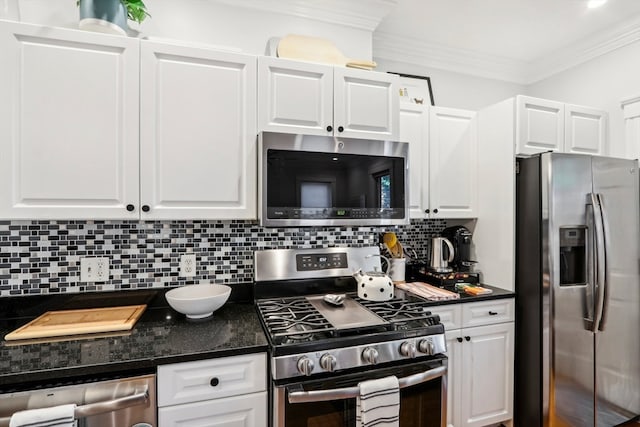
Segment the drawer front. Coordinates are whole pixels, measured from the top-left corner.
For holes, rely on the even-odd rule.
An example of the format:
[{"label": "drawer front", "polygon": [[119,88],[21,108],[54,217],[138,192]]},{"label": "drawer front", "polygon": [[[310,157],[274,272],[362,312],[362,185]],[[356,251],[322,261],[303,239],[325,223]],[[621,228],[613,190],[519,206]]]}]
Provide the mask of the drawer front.
[{"label": "drawer front", "polygon": [[255,354],[165,365],[158,366],[158,407],[193,402],[257,392],[266,390],[266,353]]},{"label": "drawer front", "polygon": [[435,306],[427,308],[432,314],[436,314],[440,316],[440,321],[444,326],[446,331],[448,331],[461,328],[462,324],[461,304],[450,304],[452,305]]},{"label": "drawer front", "polygon": [[513,298],[508,299],[494,300],[489,301],[469,303],[462,305],[462,327],[468,327],[486,325],[514,321],[514,313],[515,303]]},{"label": "drawer front", "polygon": [[164,408],[159,408],[158,413],[159,426],[166,427],[205,426],[267,427],[267,393],[265,392],[201,402],[178,405]]}]

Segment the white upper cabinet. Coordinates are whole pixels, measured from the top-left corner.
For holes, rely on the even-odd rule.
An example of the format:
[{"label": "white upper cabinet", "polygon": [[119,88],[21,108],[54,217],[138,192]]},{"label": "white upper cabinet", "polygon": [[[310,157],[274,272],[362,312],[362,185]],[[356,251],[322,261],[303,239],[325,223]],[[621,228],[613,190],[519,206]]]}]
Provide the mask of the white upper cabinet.
[{"label": "white upper cabinet", "polygon": [[425,218],[425,211],[428,207],[429,185],[429,171],[428,120],[429,116],[427,106],[419,104],[407,103],[401,103],[399,115],[400,119],[400,142],[409,142],[409,205],[411,218]]},{"label": "white upper cabinet", "polygon": [[245,219],[256,218],[256,158],[256,57],[247,55],[141,40],[141,161],[140,166],[142,219],[217,219],[234,218]]},{"label": "white upper cabinet", "polygon": [[397,87],[398,76],[389,74],[271,57],[259,57],[258,62],[258,131],[266,131],[320,135],[338,135],[346,137],[369,139],[396,140],[399,134],[399,125]]},{"label": "white upper cabinet", "polygon": [[33,218],[64,219],[92,218],[134,219],[138,217],[137,206],[139,196],[138,168],[139,90],[139,41],[131,38],[0,21],[0,145],[0,218],[10,219]]},{"label": "white upper cabinet", "polygon": [[326,129],[333,126],[333,66],[287,60],[270,57],[259,57],[258,62],[258,98],[259,102],[258,111],[258,124],[260,131],[268,131],[290,133],[301,133],[313,135],[330,135],[334,132]]},{"label": "white upper cabinet", "polygon": [[574,105],[566,104],[565,109],[565,152],[599,155],[608,155],[607,132],[608,114],[600,110]]},{"label": "white upper cabinet", "polygon": [[431,107],[429,123],[429,212],[431,218],[472,218],[478,215],[475,211],[477,194],[476,190],[477,180],[477,124],[475,119],[476,113],[472,111],[439,107]]},{"label": "white upper cabinet", "polygon": [[349,68],[335,67],[334,72],[334,132],[341,136],[355,138],[385,140],[397,140],[399,133],[399,117],[398,76],[395,75]]},{"label": "white upper cabinet", "polygon": [[[422,103],[407,102],[403,101],[400,105],[400,141],[409,143],[409,155],[410,191],[409,196],[410,216],[417,219],[434,218],[473,218],[477,216],[476,208],[477,202],[476,189],[477,173],[477,125],[474,111],[428,106]],[[428,83],[413,79],[400,77],[400,85],[404,88],[411,87],[414,92],[415,85]],[[415,99],[412,91],[407,100]]]},{"label": "white upper cabinet", "polygon": [[516,152],[519,154],[532,154],[549,151],[563,151],[564,142],[564,105],[559,102],[523,96],[516,97],[518,116],[517,136],[516,145],[517,143]]},{"label": "white upper cabinet", "polygon": [[15,219],[257,219],[256,60],[254,56],[104,34],[0,21],[0,207],[0,218]]},{"label": "white upper cabinet", "polygon": [[515,100],[517,113],[516,134],[516,155],[530,155],[548,151],[567,152],[600,155],[608,155],[607,130],[608,116],[606,112],[590,108],[567,104],[561,102],[525,96],[517,96]]}]

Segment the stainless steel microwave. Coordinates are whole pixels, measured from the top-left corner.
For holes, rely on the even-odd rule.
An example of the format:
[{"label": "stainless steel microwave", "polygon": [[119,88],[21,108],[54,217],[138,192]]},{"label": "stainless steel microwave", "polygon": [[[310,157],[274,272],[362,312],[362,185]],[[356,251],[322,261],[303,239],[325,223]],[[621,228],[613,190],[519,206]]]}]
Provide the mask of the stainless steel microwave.
[{"label": "stainless steel microwave", "polygon": [[299,226],[388,225],[409,224],[408,144],[399,142],[267,132],[258,135],[259,153],[259,212],[261,225],[273,227]]}]

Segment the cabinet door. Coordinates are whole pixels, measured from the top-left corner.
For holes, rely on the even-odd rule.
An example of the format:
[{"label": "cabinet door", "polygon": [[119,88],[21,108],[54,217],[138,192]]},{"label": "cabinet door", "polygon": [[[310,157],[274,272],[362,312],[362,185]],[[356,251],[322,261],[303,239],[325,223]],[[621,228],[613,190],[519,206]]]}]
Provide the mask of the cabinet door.
[{"label": "cabinet door", "polygon": [[334,67],[334,133],[341,136],[357,138],[383,140],[397,140],[399,136],[399,106],[398,85],[399,77],[395,75],[341,67]]},{"label": "cabinet door", "polygon": [[516,96],[517,119],[516,132],[516,154],[523,154],[527,155],[550,151],[564,151],[564,131],[565,127],[564,123],[564,104],[559,102],[542,99],[523,96]]},{"label": "cabinet door", "polygon": [[464,386],[460,390],[461,414],[462,426],[483,426],[508,420],[512,418],[513,403],[513,368],[514,346],[514,322],[493,325],[462,329],[463,339],[462,369],[464,373]]},{"label": "cabinet door", "polygon": [[428,194],[429,176],[428,153],[428,111],[426,106],[417,104],[401,103],[400,108],[400,142],[409,142],[409,205],[411,218],[426,218],[425,210],[428,208]]},{"label": "cabinet door", "polygon": [[[139,40],[87,32],[0,21],[0,145],[0,217],[14,219],[138,219],[139,83]],[[134,205],[133,212],[126,209],[128,204]]]},{"label": "cabinet door", "polygon": [[255,103],[256,99],[256,60],[254,56],[141,40],[141,205],[151,208],[142,214],[142,219],[257,219],[256,196],[257,164]]},{"label": "cabinet door", "polygon": [[158,408],[158,427],[226,427],[230,426],[239,427],[267,427],[267,391],[263,392],[221,399]]},{"label": "cabinet door", "polygon": [[431,218],[471,218],[475,216],[477,175],[477,125],[475,119],[475,112],[441,107],[432,107],[430,111],[429,130],[429,163],[430,167],[429,204]]},{"label": "cabinet door", "polygon": [[463,342],[461,336],[461,329],[455,330],[447,330],[445,334],[447,349],[448,364],[447,387],[447,426],[460,427],[460,415],[461,406],[460,393],[463,386],[462,381],[463,377],[462,366],[462,350]]},{"label": "cabinet door", "polygon": [[608,115],[606,112],[590,108],[573,105],[565,105],[565,152],[598,155],[608,155],[607,133]]},{"label": "cabinet door", "polygon": [[259,57],[258,62],[258,131],[268,131],[290,133],[299,133],[315,135],[333,135],[333,67],[326,65],[294,61],[269,57]]}]

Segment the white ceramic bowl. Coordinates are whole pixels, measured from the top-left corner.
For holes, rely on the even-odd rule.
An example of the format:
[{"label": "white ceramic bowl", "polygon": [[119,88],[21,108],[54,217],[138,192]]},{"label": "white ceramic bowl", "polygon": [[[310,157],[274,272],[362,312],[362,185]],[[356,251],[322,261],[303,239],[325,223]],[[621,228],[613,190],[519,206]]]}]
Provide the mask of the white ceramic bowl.
[{"label": "white ceramic bowl", "polygon": [[188,285],[170,290],[165,294],[167,301],[172,308],[180,313],[185,314],[187,318],[198,319],[209,317],[227,301],[231,292],[231,288],[225,285],[209,284],[199,284],[195,285]]}]

